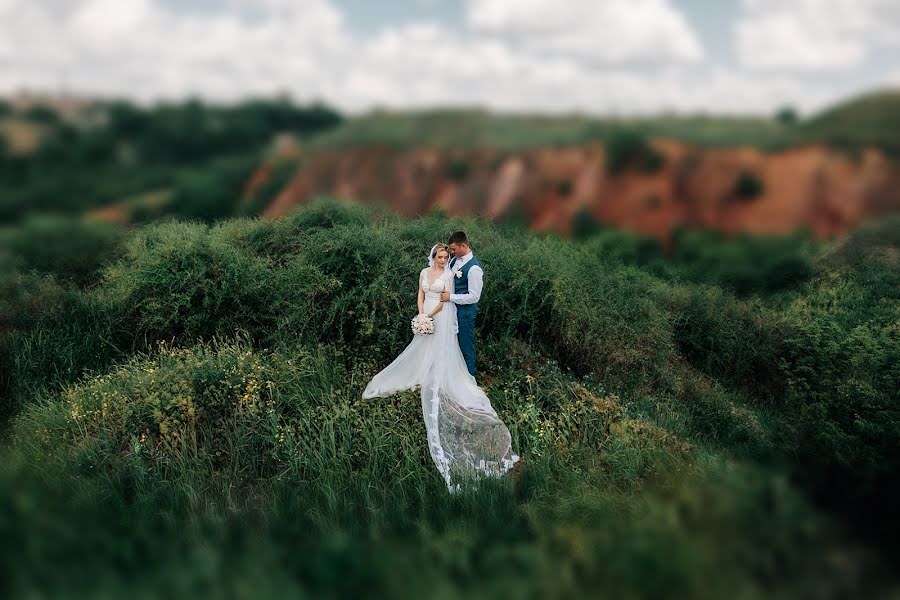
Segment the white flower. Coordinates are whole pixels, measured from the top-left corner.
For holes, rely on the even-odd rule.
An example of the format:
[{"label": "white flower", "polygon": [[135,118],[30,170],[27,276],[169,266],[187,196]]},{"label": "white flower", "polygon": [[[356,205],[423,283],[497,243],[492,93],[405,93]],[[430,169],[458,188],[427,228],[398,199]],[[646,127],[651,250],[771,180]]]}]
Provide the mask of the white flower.
[{"label": "white flower", "polygon": [[457,278],[461,278],[462,276],[462,272],[461,270],[457,270],[456,272],[455,270],[455,275]]},{"label": "white flower", "polygon": [[415,335],[426,335],[434,333],[434,322],[433,318],[423,314],[420,314],[413,318],[411,322],[411,326],[412,330]]}]

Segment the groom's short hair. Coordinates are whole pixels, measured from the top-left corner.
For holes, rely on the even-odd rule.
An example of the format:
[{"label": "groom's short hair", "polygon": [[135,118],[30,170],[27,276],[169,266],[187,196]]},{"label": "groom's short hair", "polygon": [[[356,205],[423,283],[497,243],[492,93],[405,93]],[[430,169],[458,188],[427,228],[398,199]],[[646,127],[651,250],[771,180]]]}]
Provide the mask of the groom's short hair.
[{"label": "groom's short hair", "polygon": [[468,245],[468,238],[465,232],[461,231],[456,231],[449,237],[448,244],[463,244]]}]

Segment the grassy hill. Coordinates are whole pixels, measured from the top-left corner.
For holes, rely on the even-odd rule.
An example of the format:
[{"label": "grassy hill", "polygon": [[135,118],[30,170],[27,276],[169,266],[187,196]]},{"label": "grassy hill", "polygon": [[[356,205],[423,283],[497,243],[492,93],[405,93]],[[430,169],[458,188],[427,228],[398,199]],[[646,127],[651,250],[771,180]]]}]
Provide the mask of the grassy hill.
[{"label": "grassy hill", "polygon": [[378,144],[400,147],[430,146],[440,148],[460,148],[489,147],[513,150],[543,146],[561,146],[605,141],[624,130],[650,136],[670,137],[697,144],[725,146],[746,144],[767,147],[781,143],[787,133],[786,127],[770,119],[758,117],[735,118],[703,115],[642,118],[606,118],[581,115],[558,116],[497,114],[482,110],[454,110],[450,109],[396,112],[380,111],[347,120],[342,126],[315,139],[312,148]]},{"label": "grassy hill", "polygon": [[803,136],[809,139],[821,140],[834,145],[852,148],[867,146],[882,148],[895,155],[900,155],[900,90],[879,90],[850,99],[824,111],[810,119],[802,125]]},{"label": "grassy hill", "polygon": [[431,146],[441,148],[491,147],[512,150],[543,146],[559,146],[607,141],[625,131],[648,137],[667,137],[698,145],[715,147],[752,146],[768,150],[775,150],[801,144],[821,143],[853,150],[874,146],[896,155],[900,150],[900,91],[887,89],[871,92],[851,98],[806,119],[782,119],[779,114],[770,117],[760,116],[678,115],[674,114],[649,117],[594,117],[577,114],[558,116],[519,114],[500,114],[482,110],[431,110],[398,112],[378,111],[348,120],[339,127],[325,133],[313,142],[313,147],[333,147],[378,144],[400,147]]},{"label": "grassy hill", "polygon": [[[896,592],[896,525],[900,360],[900,222],[874,223],[839,243],[686,240],[681,256],[665,257],[650,242],[609,230],[576,242],[439,214],[409,221],[362,206],[322,201],[279,220],[232,219],[215,225],[179,222],[146,225],[122,237],[103,229],[86,232],[94,260],[64,268],[33,251],[6,255],[0,345],[7,426],[0,470],[0,577],[14,596],[45,591],[90,597],[138,592],[183,596],[204,592],[257,597],[310,596],[722,597],[875,596]],[[489,481],[457,497],[449,496],[427,453],[417,392],[371,402],[359,399],[365,383],[406,345],[423,250],[456,228],[467,229],[487,273],[478,325],[482,385],[509,428],[525,466],[518,478]],[[732,272],[747,278],[753,266],[782,273],[779,286],[753,285],[735,296]],[[0,246],[26,248],[32,236],[7,232]],[[727,245],[727,264],[711,260],[716,243]]]}]

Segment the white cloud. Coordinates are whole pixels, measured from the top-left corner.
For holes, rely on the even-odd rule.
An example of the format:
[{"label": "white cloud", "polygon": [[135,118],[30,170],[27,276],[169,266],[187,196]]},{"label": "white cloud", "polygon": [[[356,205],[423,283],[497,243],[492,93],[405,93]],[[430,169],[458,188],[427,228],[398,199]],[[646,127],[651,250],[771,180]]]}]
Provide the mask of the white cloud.
[{"label": "white cloud", "polygon": [[742,13],[736,26],[737,52],[742,65],[752,69],[834,70],[849,69],[861,65],[870,55],[875,46],[900,44],[900,4],[894,0],[793,0],[789,3],[778,0],[743,0]]},{"label": "white cloud", "polygon": [[81,39],[93,41],[98,44],[123,43],[126,37],[140,34],[142,24],[157,16],[154,12],[154,8],[150,0],[132,0],[128,2],[123,2],[116,0],[91,0],[78,6],[70,21],[70,26]]},{"label": "white cloud", "polygon": [[201,93],[222,98],[234,98],[253,93],[272,93],[286,88],[309,92],[327,88],[334,74],[316,63],[320,55],[334,59],[353,49],[338,12],[325,0],[307,0],[301,4],[284,0],[267,0],[258,3],[247,0],[227,0],[227,9],[211,14],[180,13],[152,0],[77,0],[73,2],[6,0],[6,13],[0,24],[0,84],[19,76],[18,85],[57,89],[63,79],[71,88],[96,93],[125,94],[146,99]]},{"label": "white cloud", "polygon": [[697,62],[704,56],[700,42],[682,14],[666,0],[567,0],[563,4],[557,0],[469,0],[467,6],[467,20],[476,31],[498,35],[534,50],[554,52],[598,63],[648,62],[652,63]]},{"label": "white cloud", "polygon": [[[729,71],[713,63],[691,64],[699,49],[692,34],[665,1],[640,0],[634,3],[646,27],[631,19],[620,0],[591,4],[578,0],[584,24],[550,10],[542,26],[540,16],[548,5],[541,0],[521,0],[521,12],[514,14],[502,0],[473,0],[469,3],[471,28],[456,31],[438,23],[410,23],[365,35],[352,32],[330,0],[223,0],[207,12],[187,11],[153,0],[0,0],[0,94],[23,88],[58,90],[63,80],[70,91],[152,100],[197,95],[223,101],[287,91],[298,100],[322,98],[348,111],[368,110],[374,106],[415,107],[439,105],[480,105],[500,110],[650,113],[663,109],[770,112],[784,102],[815,109],[832,96],[825,84],[807,85],[792,78]],[[563,44],[561,29],[570,24],[578,41]],[[654,61],[654,68],[634,68],[633,61]],[[666,52],[675,57],[671,61],[656,60]]]},{"label": "white cloud", "polygon": [[716,65],[700,70],[675,67],[651,74],[621,67],[602,67],[586,64],[573,58],[514,51],[509,45],[495,39],[453,33],[434,24],[418,24],[386,31],[362,46],[364,57],[350,69],[346,96],[363,102],[353,107],[364,107],[367,102],[402,107],[442,104],[482,105],[501,110],[613,112],[620,114],[648,114],[667,108],[695,111],[710,110],[733,113],[768,112],[783,104],[793,104],[802,110],[818,108],[831,98],[826,88],[808,85],[788,77],[767,77],[735,72]]}]

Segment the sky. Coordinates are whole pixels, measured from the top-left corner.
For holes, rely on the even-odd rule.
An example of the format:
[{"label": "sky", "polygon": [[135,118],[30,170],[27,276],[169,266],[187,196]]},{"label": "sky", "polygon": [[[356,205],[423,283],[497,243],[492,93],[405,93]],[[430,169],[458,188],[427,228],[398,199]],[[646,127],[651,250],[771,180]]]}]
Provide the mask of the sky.
[{"label": "sky", "polygon": [[848,97],[876,88],[900,87],[900,0],[0,0],[0,95],[23,91],[123,97],[146,103],[197,96],[220,103],[285,93],[297,102],[323,101],[351,114],[379,108],[480,107],[507,112],[582,113],[608,115],[675,113],[768,114],[788,105],[807,115]]}]

